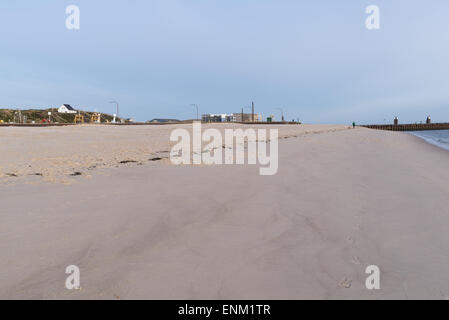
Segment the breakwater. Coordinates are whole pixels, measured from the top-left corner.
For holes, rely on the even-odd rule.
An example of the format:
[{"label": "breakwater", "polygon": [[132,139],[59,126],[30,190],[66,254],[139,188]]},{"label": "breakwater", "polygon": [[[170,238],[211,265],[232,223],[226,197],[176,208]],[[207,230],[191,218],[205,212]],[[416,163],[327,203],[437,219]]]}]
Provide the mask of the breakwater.
[{"label": "breakwater", "polygon": [[399,131],[415,131],[438,130],[449,130],[449,123],[432,123],[430,124],[400,124],[394,125],[396,124],[384,125],[362,125],[359,127],[363,127],[367,128],[380,130]]}]

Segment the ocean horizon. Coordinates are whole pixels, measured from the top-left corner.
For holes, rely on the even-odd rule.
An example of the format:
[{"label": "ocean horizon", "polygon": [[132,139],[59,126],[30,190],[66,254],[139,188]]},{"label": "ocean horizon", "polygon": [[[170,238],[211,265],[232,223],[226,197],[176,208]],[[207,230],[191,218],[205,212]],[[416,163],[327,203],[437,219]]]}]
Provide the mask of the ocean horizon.
[{"label": "ocean horizon", "polygon": [[444,149],[449,150],[449,130],[431,130],[427,131],[414,131],[410,133],[424,140],[429,143],[437,146]]}]

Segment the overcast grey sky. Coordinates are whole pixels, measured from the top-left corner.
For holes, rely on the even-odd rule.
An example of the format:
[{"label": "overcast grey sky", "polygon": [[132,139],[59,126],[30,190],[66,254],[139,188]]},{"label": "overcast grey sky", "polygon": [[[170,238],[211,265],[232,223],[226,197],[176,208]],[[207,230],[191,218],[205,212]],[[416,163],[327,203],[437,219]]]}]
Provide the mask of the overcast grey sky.
[{"label": "overcast grey sky", "polygon": [[[313,1],[253,0],[132,0],[125,1],[86,0],[1,0],[0,8],[0,107],[49,107],[68,103],[78,108],[113,113],[113,106],[108,103],[113,98],[121,103],[123,116],[146,120],[158,117],[179,118],[194,118],[196,113],[189,104],[198,103],[201,113],[233,113],[255,100],[257,110],[265,116],[273,113],[279,118],[277,107],[283,107],[287,120],[299,118],[307,123],[369,123],[389,121],[396,115],[403,121],[422,121],[429,114],[437,121],[449,121],[449,18],[449,1],[387,0],[353,1],[317,0]],[[66,29],[66,5],[79,5],[81,16],[80,30],[75,31]],[[371,4],[380,6],[381,30],[367,30],[365,8]]]}]

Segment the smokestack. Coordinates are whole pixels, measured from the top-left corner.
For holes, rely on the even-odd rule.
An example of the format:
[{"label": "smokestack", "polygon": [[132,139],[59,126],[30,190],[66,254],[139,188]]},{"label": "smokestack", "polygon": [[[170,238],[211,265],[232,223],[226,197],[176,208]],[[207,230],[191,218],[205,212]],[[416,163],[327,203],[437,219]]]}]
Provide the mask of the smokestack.
[{"label": "smokestack", "polygon": [[254,113],[254,102],[252,102],[252,122],[255,122]]}]

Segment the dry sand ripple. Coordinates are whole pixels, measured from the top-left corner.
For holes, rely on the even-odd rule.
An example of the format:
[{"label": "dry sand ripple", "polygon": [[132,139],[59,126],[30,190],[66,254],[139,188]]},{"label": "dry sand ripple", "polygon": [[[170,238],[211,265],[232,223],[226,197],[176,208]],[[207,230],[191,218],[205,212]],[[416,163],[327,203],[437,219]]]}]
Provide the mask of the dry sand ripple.
[{"label": "dry sand ripple", "polygon": [[[21,178],[32,176],[39,177],[45,181],[69,183],[74,180],[69,177],[82,175],[90,177],[96,169],[102,169],[126,165],[139,164],[160,160],[164,163],[168,163],[169,152],[172,145],[169,140],[171,131],[177,128],[185,128],[191,130],[191,125],[139,126],[112,126],[84,125],[78,126],[37,128],[23,127],[10,127],[0,128],[1,143],[0,148],[0,182],[13,182]],[[343,130],[345,126],[286,125],[284,126],[263,126],[263,128],[279,128],[280,138],[301,135],[313,132],[325,132],[331,130]],[[213,126],[223,130],[227,128],[247,128],[248,126],[236,124],[218,124]],[[212,125],[202,125],[206,129]]]}]

